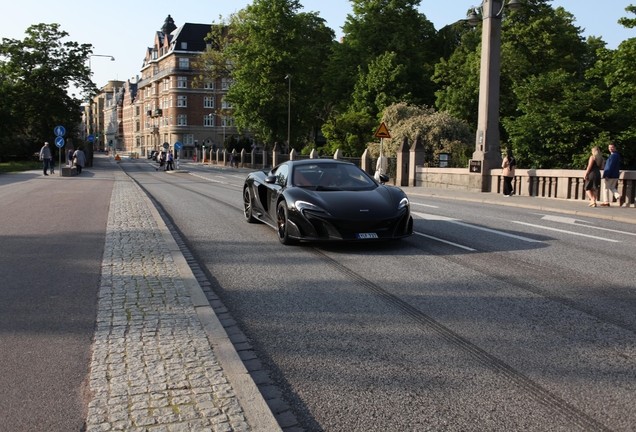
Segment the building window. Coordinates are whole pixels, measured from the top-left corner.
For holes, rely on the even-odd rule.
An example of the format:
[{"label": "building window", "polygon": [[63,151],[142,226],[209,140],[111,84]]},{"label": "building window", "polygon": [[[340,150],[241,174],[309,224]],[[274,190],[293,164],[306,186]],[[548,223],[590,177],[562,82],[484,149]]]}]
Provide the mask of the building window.
[{"label": "building window", "polygon": [[137,137],[136,140],[136,147],[139,147],[137,148],[141,147],[141,141],[139,137]]},{"label": "building window", "polygon": [[183,144],[186,145],[194,145],[194,134],[184,134],[183,137]]},{"label": "building window", "polygon": [[186,50],[187,48],[187,42],[181,42],[181,48],[182,50]]},{"label": "building window", "polygon": [[214,116],[212,115],[205,115],[204,118],[204,126],[209,127],[213,127],[214,125]]},{"label": "building window", "polygon": [[233,117],[223,117],[222,119],[221,126],[224,127],[233,127],[234,125],[234,121]]},{"label": "building window", "polygon": [[140,128],[140,123],[138,119],[136,122],[135,128],[135,132],[139,132]]},{"label": "building window", "polygon": [[215,88],[215,83],[213,82],[215,81],[207,82],[208,81],[204,82],[204,89],[211,90]]},{"label": "building window", "polygon": [[185,57],[181,57],[183,58],[179,58],[179,69],[189,69],[190,67],[189,62],[189,58]]},{"label": "building window", "polygon": [[180,126],[187,126],[187,115],[183,114],[179,114],[178,116],[177,114],[177,125]]},{"label": "building window", "polygon": [[215,106],[214,101],[214,97],[204,97],[204,108],[214,108]]},{"label": "building window", "polygon": [[225,109],[231,109],[232,107],[231,103],[224,100],[222,102],[222,108]]},{"label": "building window", "polygon": [[135,115],[138,116],[140,115],[140,108],[141,107],[137,106],[135,108]]},{"label": "building window", "polygon": [[222,90],[226,90],[229,89],[231,82],[232,81],[228,78],[222,78]]},{"label": "building window", "polygon": [[187,96],[178,96],[177,101],[177,106],[180,107],[187,107]]},{"label": "building window", "polygon": [[164,80],[164,91],[170,90],[169,89],[169,79],[165,79],[167,80]]},{"label": "building window", "polygon": [[187,77],[178,77],[178,88],[187,88]]}]

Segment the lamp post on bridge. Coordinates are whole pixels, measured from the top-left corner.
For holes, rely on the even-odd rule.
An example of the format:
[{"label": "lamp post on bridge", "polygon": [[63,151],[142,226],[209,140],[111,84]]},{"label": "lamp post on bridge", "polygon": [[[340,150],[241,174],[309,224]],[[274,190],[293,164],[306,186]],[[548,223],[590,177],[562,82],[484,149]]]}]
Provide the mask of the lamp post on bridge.
[{"label": "lamp post on bridge", "polygon": [[[519,0],[484,0],[480,6],[483,16],[481,64],[480,69],[480,84],[477,128],[475,150],[469,166],[470,172],[481,175],[480,187],[483,193],[490,189],[490,184],[484,181],[484,176],[492,169],[501,167],[502,159],[500,148],[499,119],[500,97],[500,69],[501,47],[501,20],[504,7],[508,7],[512,11],[518,10],[522,5]],[[475,26],[481,20],[474,10],[465,21]]]}]

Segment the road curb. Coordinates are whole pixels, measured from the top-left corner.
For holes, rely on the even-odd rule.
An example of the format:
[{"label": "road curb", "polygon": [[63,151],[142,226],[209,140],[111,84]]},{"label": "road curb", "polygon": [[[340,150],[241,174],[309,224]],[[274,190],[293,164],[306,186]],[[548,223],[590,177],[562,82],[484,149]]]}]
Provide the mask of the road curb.
[{"label": "road curb", "polygon": [[173,257],[174,262],[181,277],[190,294],[195,311],[226,377],[231,384],[244,412],[251,429],[260,432],[267,432],[282,431],[269,407],[239,356],[230,339],[215,313],[175,240],[152,201],[145,192],[128,174],[123,172],[141,193]]}]

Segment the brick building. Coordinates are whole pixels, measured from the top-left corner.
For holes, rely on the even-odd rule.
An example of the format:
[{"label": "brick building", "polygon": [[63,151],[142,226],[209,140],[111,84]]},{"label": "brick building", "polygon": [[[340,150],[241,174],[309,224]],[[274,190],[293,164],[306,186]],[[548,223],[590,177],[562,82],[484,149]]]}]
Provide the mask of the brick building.
[{"label": "brick building", "polygon": [[[193,80],[201,74],[194,66],[195,59],[206,50],[206,37],[211,29],[211,24],[197,24],[187,23],[177,28],[169,14],[160,31],[156,32],[152,46],[147,48],[145,57],[141,70],[141,79],[135,83],[127,83],[122,101],[123,143],[122,150],[139,152],[142,156],[153,150],[159,150],[166,142],[171,147],[177,140],[183,144],[182,157],[187,158],[192,157],[196,146],[204,145],[208,148],[222,148],[224,140],[239,134],[231,117],[223,117],[220,113],[230,108],[223,100],[230,82],[225,78],[219,78],[217,82],[197,83]],[[249,132],[242,135],[250,136]]]}]

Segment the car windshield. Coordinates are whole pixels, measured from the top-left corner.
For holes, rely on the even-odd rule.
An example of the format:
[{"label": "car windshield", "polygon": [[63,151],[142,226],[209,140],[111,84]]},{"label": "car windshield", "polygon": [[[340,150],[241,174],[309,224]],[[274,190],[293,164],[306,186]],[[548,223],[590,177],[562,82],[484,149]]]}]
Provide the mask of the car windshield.
[{"label": "car windshield", "polygon": [[292,180],[292,184],[297,187],[307,188],[318,191],[346,191],[369,190],[378,187],[376,183],[358,167],[352,164],[322,163],[317,163],[313,164],[306,164],[295,166],[293,170]]}]

